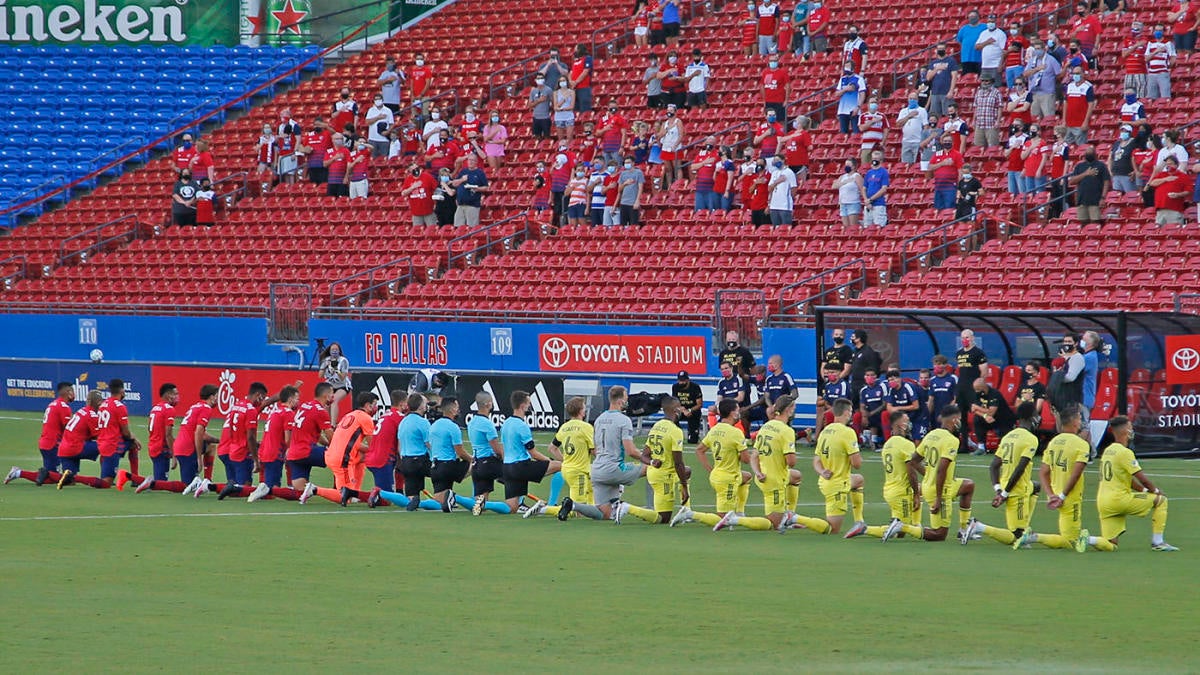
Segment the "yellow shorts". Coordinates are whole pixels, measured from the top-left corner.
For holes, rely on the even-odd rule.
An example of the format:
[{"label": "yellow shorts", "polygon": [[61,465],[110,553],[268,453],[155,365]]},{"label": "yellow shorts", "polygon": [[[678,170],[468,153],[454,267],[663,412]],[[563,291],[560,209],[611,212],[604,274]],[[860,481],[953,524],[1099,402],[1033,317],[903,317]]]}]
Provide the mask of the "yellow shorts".
[{"label": "yellow shorts", "polygon": [[576,504],[594,504],[593,490],[590,475],[590,470],[566,469],[562,469],[562,475],[570,497]]},{"label": "yellow shorts", "polygon": [[848,500],[851,484],[849,478],[829,481],[822,478],[818,482],[818,487],[825,499],[825,514],[830,517],[843,516],[848,512]]},{"label": "yellow shorts", "polygon": [[1059,507],[1059,534],[1067,539],[1068,541],[1073,540],[1079,536],[1081,530],[1082,516],[1082,498],[1077,499],[1065,502]]},{"label": "yellow shorts", "polygon": [[647,480],[653,490],[653,505],[654,511],[660,513],[673,512],[675,507],[679,491],[680,483],[674,469],[668,470],[649,468],[647,472]]},{"label": "yellow shorts", "polygon": [[1012,531],[1028,529],[1037,501],[1037,495],[1032,493],[1022,496],[1010,495],[1005,504],[1006,525],[1008,530]]},{"label": "yellow shorts", "polygon": [[896,492],[884,491],[884,498],[891,510],[891,517],[897,519],[906,524],[920,525],[920,511],[914,508],[914,497],[910,489]]},{"label": "yellow shorts", "polygon": [[1125,495],[1099,496],[1097,503],[1100,519],[1102,536],[1106,539],[1112,540],[1120,536],[1126,529],[1126,518],[1131,515],[1141,517],[1146,517],[1154,510],[1156,495],[1149,493],[1132,493]]},{"label": "yellow shorts", "polygon": [[[956,478],[952,481],[945,484],[939,514],[930,513],[930,529],[948,529],[951,525],[951,512],[953,511],[957,495],[962,486],[964,479]],[[930,497],[934,490],[929,490],[924,500],[928,508],[932,503]]]},{"label": "yellow shorts", "polygon": [[710,484],[714,490],[716,501],[716,512],[721,513],[736,511],[738,489],[742,481],[741,474],[713,473],[709,477]]},{"label": "yellow shorts", "polygon": [[786,481],[774,480],[769,480],[765,482],[754,481],[756,485],[763,495],[764,499],[764,511],[766,515],[777,514],[782,514],[786,512]]}]

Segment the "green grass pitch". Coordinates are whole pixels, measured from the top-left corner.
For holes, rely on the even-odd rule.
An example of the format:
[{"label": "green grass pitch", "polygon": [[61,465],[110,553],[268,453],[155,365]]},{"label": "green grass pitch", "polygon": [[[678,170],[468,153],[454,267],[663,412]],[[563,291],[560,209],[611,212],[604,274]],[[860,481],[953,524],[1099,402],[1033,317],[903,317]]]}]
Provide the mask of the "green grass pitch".
[{"label": "green grass pitch", "polygon": [[[626,525],[510,516],[402,512],[396,509],[342,508],[318,498],[308,504],[184,498],[173,494],[100,491],[78,485],[59,491],[20,480],[0,488],[1,672],[82,669],[86,672],[313,671],[342,667],[407,672],[938,672],[985,671],[1127,672],[1132,668],[1195,673],[1195,625],[1200,616],[1200,586],[1195,558],[1200,552],[1200,463],[1150,459],[1143,467],[1171,498],[1167,539],[1183,550],[1169,555],[1149,551],[1149,519],[1133,519],[1117,554],[1037,549],[1017,552],[985,539],[968,545],[825,537],[802,531],[713,533],[699,523],[673,529],[630,519]],[[36,469],[39,416],[0,412],[0,463]],[[888,514],[880,496],[881,467],[876,456],[866,456],[867,521],[883,524]],[[809,448],[801,448],[801,511],[820,516]],[[962,458],[959,471],[989,492],[985,463],[978,458]],[[693,501],[700,507],[714,502],[703,472],[697,471]],[[1053,529],[1054,514],[1039,504],[1034,530]],[[978,502],[974,513],[991,524],[1003,524],[1002,514]],[[1084,527],[1099,530],[1093,502],[1088,501]],[[761,496],[752,488],[749,514],[761,513]],[[1094,496],[1096,469],[1089,469],[1087,491]],[[627,496],[643,504],[640,483]],[[132,421],[143,439],[145,421]]]}]

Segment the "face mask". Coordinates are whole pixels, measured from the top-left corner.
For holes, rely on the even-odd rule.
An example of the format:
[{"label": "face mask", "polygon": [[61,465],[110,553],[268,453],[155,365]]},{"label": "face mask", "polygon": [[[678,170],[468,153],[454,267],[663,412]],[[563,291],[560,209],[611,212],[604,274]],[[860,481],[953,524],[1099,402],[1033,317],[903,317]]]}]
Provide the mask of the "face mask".
[{"label": "face mask", "polygon": [[450,178],[448,175],[441,175],[439,178],[442,183],[446,183],[449,182]]},{"label": "face mask", "polygon": [[623,167],[628,170],[628,169],[632,169],[634,165],[630,162],[626,162]]},{"label": "face mask", "polygon": [[706,150],[711,150],[713,147],[713,145],[711,144],[706,144],[702,147]]},{"label": "face mask", "polygon": [[739,344],[735,341],[727,341],[726,346],[730,349],[735,349],[738,345]]},{"label": "face mask", "polygon": [[583,178],[585,174],[583,171],[577,171],[575,174],[577,178]]},{"label": "face mask", "polygon": [[423,59],[417,59],[415,62],[418,67],[423,66],[425,62]]},{"label": "face mask", "polygon": [[415,169],[410,169],[410,174],[415,177],[420,175],[421,171],[419,168],[413,168]]},{"label": "face mask", "polygon": [[677,63],[677,57],[675,56],[669,56],[668,59],[668,63],[673,64]]},{"label": "face mask", "polygon": [[433,120],[437,120],[440,118],[440,114],[435,111],[430,114],[430,118]]},{"label": "face mask", "polygon": [[853,167],[851,166],[848,165],[844,166],[844,172],[845,174],[849,174],[853,172]]},{"label": "face mask", "polygon": [[185,182],[189,182],[191,179],[191,174],[189,174],[185,173],[180,176],[181,180]]},{"label": "face mask", "polygon": [[340,97],[344,100],[348,99],[350,95],[347,93],[342,93]]},{"label": "face mask", "polygon": [[990,32],[990,30],[995,30],[997,25],[993,22],[991,22],[987,24],[987,28]]},{"label": "face mask", "polygon": [[877,381],[877,377],[868,375],[864,377],[865,383],[869,386],[873,386]]},{"label": "face mask", "polygon": [[917,382],[923,387],[928,387],[930,380],[930,378],[926,376],[921,376]]},{"label": "face mask", "polygon": [[1036,58],[1041,58],[1045,53],[1043,49],[1038,48],[1033,50],[1033,56]]},{"label": "face mask", "polygon": [[1136,94],[1126,94],[1125,97],[1125,102],[1129,104],[1134,104],[1137,100]]},{"label": "face mask", "polygon": [[852,40],[857,39],[859,35],[857,31],[852,31],[850,32],[849,33],[849,38]]},{"label": "face mask", "polygon": [[1072,46],[1069,50],[1071,54],[1077,53],[1079,52],[1079,48],[1077,47]]},{"label": "face mask", "polygon": [[773,113],[766,115],[767,122],[775,122],[776,120],[776,115]]},{"label": "face mask", "polygon": [[617,172],[617,168],[614,164],[614,166],[608,166],[606,171],[610,174]]},{"label": "face mask", "polygon": [[1009,34],[1014,36],[1018,34],[1018,29],[1010,29],[1009,32]]},{"label": "face mask", "polygon": [[835,345],[840,345],[844,343],[844,338],[842,337],[835,337],[834,336],[833,341]]},{"label": "face mask", "polygon": [[876,103],[871,103],[868,105],[868,109],[870,112],[874,112],[878,110],[878,104]]},{"label": "face mask", "polygon": [[539,87],[544,86],[545,82],[544,78],[539,78],[535,80],[535,84]]},{"label": "face mask", "polygon": [[908,108],[910,109],[914,109],[918,108],[918,101],[916,100],[910,99],[908,102]]},{"label": "face mask", "polygon": [[190,141],[184,141],[182,145],[183,149],[190,149],[193,147],[193,143]]},{"label": "face mask", "polygon": [[822,4],[822,3],[818,2],[814,2],[810,4],[813,9],[817,9],[821,8]]},{"label": "face mask", "polygon": [[1072,77],[1073,82],[1079,83],[1078,82],[1082,81],[1082,74],[1073,74]]},{"label": "face mask", "polygon": [[675,116],[675,112],[673,111],[668,111],[666,114],[667,117],[670,118]]},{"label": "face mask", "polygon": [[468,112],[464,114],[464,117],[467,122],[471,122],[475,121],[476,117],[475,113]]},{"label": "face mask", "polygon": [[1163,31],[1159,30],[1155,30],[1153,36],[1154,34],[1155,39],[1161,39],[1163,36]]},{"label": "face mask", "polygon": [[970,338],[962,338],[961,342],[964,349],[969,349],[972,345],[973,340]]},{"label": "face mask", "polygon": [[872,160],[870,164],[874,167],[878,167],[880,164],[880,160]]},{"label": "face mask", "polygon": [[963,177],[965,180],[969,180],[973,177],[971,173],[965,173],[964,172]]},{"label": "face mask", "polygon": [[1131,134],[1127,131],[1123,131],[1119,133],[1119,138],[1123,141],[1129,140],[1131,138]]},{"label": "face mask", "polygon": [[782,169],[784,166],[784,162],[781,160],[775,160],[773,164],[774,168],[778,169]]},{"label": "face mask", "polygon": [[491,123],[496,124],[500,123],[500,119],[498,116],[494,116],[489,119],[491,119]]},{"label": "face mask", "polygon": [[776,61],[770,61],[769,64],[769,68],[772,69],[776,69],[779,67],[779,63]]},{"label": "face mask", "polygon": [[936,52],[937,56],[942,57],[943,57],[947,54],[946,50],[942,49],[937,49]]},{"label": "face mask", "polygon": [[380,99],[378,99],[374,101],[375,106],[378,107],[382,107],[384,102]]}]

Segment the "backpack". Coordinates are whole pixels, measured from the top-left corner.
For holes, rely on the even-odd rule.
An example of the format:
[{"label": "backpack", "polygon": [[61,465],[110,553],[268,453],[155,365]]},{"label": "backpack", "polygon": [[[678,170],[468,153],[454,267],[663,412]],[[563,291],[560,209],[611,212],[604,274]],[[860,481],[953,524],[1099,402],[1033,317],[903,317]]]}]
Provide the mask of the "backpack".
[{"label": "backpack", "polygon": [[631,417],[640,417],[652,415],[660,411],[663,394],[651,394],[645,391],[629,395],[625,410],[625,414]]}]

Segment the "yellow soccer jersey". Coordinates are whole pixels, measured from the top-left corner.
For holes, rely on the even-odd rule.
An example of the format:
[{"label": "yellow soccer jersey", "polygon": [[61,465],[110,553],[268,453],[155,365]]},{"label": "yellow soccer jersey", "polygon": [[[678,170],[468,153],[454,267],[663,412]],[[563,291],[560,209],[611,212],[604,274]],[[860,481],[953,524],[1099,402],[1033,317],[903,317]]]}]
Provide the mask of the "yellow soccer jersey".
[{"label": "yellow soccer jersey", "polygon": [[943,488],[948,488],[953,485],[955,479],[956,461],[960,443],[959,438],[949,431],[943,428],[938,428],[926,435],[916,452],[924,458],[926,469],[922,483],[922,492],[926,495],[926,499],[932,500],[937,490],[937,472],[939,464],[943,458],[950,460],[946,470]]},{"label": "yellow soccer jersey", "polygon": [[1107,447],[1101,459],[1100,480],[1098,494],[1105,497],[1133,495],[1132,476],[1142,470],[1136,457],[1130,449],[1118,443],[1114,443]]},{"label": "yellow soccer jersey", "polygon": [[[1043,462],[1051,467],[1051,486],[1055,493],[1062,493],[1064,486],[1076,463],[1087,463],[1089,459],[1090,447],[1089,443],[1074,433],[1059,433],[1049,444],[1044,454]],[[1082,499],[1085,478],[1082,474],[1071,492],[1065,496],[1067,501]]]},{"label": "yellow soccer jersey", "polygon": [[1038,445],[1038,438],[1031,432],[1022,428],[1018,428],[1006,434],[1001,440],[996,455],[1002,459],[999,482],[1002,488],[1007,485],[1021,458],[1027,457],[1030,461],[1026,469],[1013,487],[1010,493],[1011,497],[1025,497],[1031,494],[1033,490],[1032,476],[1034,469],[1033,461]]},{"label": "yellow soccer jersey", "polygon": [[714,473],[737,474],[741,471],[741,464],[739,454],[745,447],[745,437],[741,430],[727,423],[721,422],[714,426],[701,442],[713,452]]},{"label": "yellow soccer jersey", "polygon": [[594,446],[594,430],[592,425],[584,420],[572,419],[562,425],[555,436],[554,441],[559,447],[563,455],[563,469],[588,472],[591,463],[591,451]]},{"label": "yellow soccer jersey", "polygon": [[656,423],[649,432],[647,443],[652,459],[660,460],[662,464],[661,470],[673,471],[674,461],[673,452],[683,452],[684,438],[681,428],[674,422],[664,419]]},{"label": "yellow soccer jersey", "polygon": [[849,479],[851,468],[849,457],[859,453],[858,438],[853,429],[837,422],[824,427],[819,435],[815,453],[819,456],[824,467],[833,474],[827,481],[833,483]]},{"label": "yellow soccer jersey", "polygon": [[786,482],[788,475],[787,454],[794,454],[795,432],[789,425],[777,420],[772,420],[763,425],[758,431],[755,442],[755,448],[758,454],[760,467],[770,482]]},{"label": "yellow soccer jersey", "polygon": [[882,452],[882,459],[885,473],[884,494],[899,494],[911,491],[907,464],[916,448],[913,442],[907,438],[900,436],[891,436],[884,445]]}]

